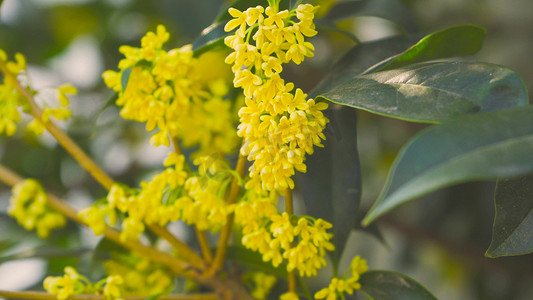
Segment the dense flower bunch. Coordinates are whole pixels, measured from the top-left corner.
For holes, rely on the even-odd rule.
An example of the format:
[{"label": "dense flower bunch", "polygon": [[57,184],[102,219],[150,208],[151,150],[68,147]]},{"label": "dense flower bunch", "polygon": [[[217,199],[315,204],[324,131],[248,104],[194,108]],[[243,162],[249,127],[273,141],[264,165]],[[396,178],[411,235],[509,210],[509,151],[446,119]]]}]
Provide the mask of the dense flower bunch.
[{"label": "dense flower bunch", "polygon": [[328,121],[320,111],[328,108],[326,103],[317,103],[312,99],[307,99],[307,95],[299,88],[294,90],[294,83],[287,83],[280,77],[283,63],[293,62],[299,64],[307,57],[312,57],[314,48],[312,44],[305,41],[305,37],[310,37],[316,34],[315,27],[313,22],[315,7],[309,4],[302,4],[292,10],[279,10],[279,1],[269,1],[270,5],[266,9],[261,6],[250,8],[242,12],[231,7],[228,12],[235,18],[226,23],[225,30],[230,31],[236,29],[235,34],[227,37],[224,42],[234,50],[226,59],[226,63],[233,64],[234,80],[235,87],[243,87],[246,106],[239,111],[240,123],[237,134],[246,140],[240,154],[246,155],[253,164],[249,169],[251,180],[245,186],[272,191],[281,191],[294,188],[294,183],[291,177],[295,170],[306,172],[305,154],[313,154],[313,145],[322,146],[321,141],[325,136],[321,133]]},{"label": "dense flower bunch", "polygon": [[264,261],[270,261],[275,266],[280,265],[286,258],[288,271],[298,270],[301,276],[315,276],[318,269],[326,265],[325,252],[334,250],[334,245],[329,241],[333,234],[327,233],[327,229],[331,228],[331,224],[321,219],[315,220],[308,216],[303,217],[291,216],[287,213],[279,214],[276,207],[277,197],[261,197],[251,190],[248,194],[246,201],[239,203],[235,210],[237,224],[242,225],[242,242],[244,246],[261,254]]},{"label": "dense flower bunch", "polygon": [[361,288],[359,281],[360,275],[366,272],[368,268],[366,261],[359,256],[353,257],[350,267],[350,273],[351,277],[345,279],[333,277],[330,284],[327,288],[323,288],[314,295],[315,299],[335,300],[339,297],[344,300],[344,294],[353,294],[354,290],[357,290]]},{"label": "dense flower bunch", "polygon": [[122,106],[121,114],[124,118],[146,123],[146,129],[151,132],[157,128],[158,132],[153,134],[151,141],[154,145],[170,145],[169,137],[178,138],[188,147],[199,145],[199,154],[228,153],[234,150],[237,146],[238,140],[233,127],[234,119],[231,113],[231,102],[222,99],[228,92],[228,88],[224,80],[216,80],[207,82],[201,78],[202,70],[197,58],[193,57],[193,52],[190,45],[168,51],[162,49],[163,44],[169,39],[169,35],[164,26],[158,25],[156,32],[149,32],[141,39],[141,48],[126,46],[120,47],[119,51],[125,55],[118,65],[120,72],[106,71],[103,75],[106,84],[118,93],[117,105]]},{"label": "dense flower bunch", "polygon": [[136,190],[120,184],[116,184],[111,188],[106,200],[102,203],[98,202],[91,206],[80,211],[81,218],[86,221],[96,234],[102,234],[106,226],[106,217],[109,224],[113,225],[117,223],[117,213],[123,214],[121,238],[124,240],[135,239],[145,230],[145,224],[164,226],[173,221],[182,220],[187,223],[196,225],[199,229],[217,231],[225,224],[227,215],[233,211],[233,205],[226,205],[224,198],[226,188],[233,178],[227,166],[219,160],[209,157],[200,157],[194,161],[199,165],[199,173],[185,172],[185,157],[172,152],[165,161],[166,169],[153,177],[149,182],[141,182],[140,190]]},{"label": "dense flower bunch", "polygon": [[66,225],[66,220],[63,215],[51,209],[47,204],[48,198],[41,185],[36,180],[28,179],[16,184],[13,188],[13,194],[10,200],[10,205],[8,209],[9,215],[13,217],[27,230],[36,230],[39,237],[44,238],[48,237],[51,230],[62,227]]},{"label": "dense flower bunch", "polygon": [[111,276],[119,277],[124,279],[124,284],[121,286],[122,296],[147,296],[161,294],[167,292],[173,288],[173,277],[167,270],[145,258],[141,258],[135,255],[113,255],[113,259],[107,260],[104,264],[106,272]]},{"label": "dense flower bunch", "polygon": [[120,299],[121,295],[121,287],[124,282],[123,278],[119,276],[109,276],[96,283],[91,283],[85,276],[81,275],[72,267],[66,267],[64,271],[65,275],[56,277],[50,276],[45,279],[43,285],[45,290],[49,293],[57,296],[57,300],[64,300],[73,295],[80,294],[95,294],[104,295],[108,299]]}]

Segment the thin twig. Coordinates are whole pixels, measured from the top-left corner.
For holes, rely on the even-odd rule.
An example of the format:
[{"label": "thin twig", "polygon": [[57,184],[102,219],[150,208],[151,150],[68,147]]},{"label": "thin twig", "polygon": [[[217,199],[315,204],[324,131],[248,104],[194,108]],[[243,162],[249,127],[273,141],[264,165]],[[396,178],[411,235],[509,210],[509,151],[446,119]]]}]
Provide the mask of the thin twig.
[{"label": "thin twig", "polygon": [[[57,296],[44,292],[26,291],[20,292],[6,291],[0,290],[0,297],[19,299],[47,300],[53,300],[57,299]],[[219,299],[216,294],[209,294],[176,294],[162,295],[156,298],[162,300],[215,300]],[[69,296],[68,300],[107,300],[106,296],[102,295],[78,294]],[[120,299],[129,300],[140,300],[145,299],[148,297],[136,296],[124,296]]]},{"label": "thin twig", "polygon": [[[234,220],[234,214],[232,211],[227,217],[226,223],[222,230],[220,234],[216,252],[212,265],[212,267],[207,273],[217,273],[221,269],[224,262],[225,257],[230,234],[233,226]],[[227,200],[227,205],[234,204],[237,200],[240,189],[239,182],[238,178],[234,178],[231,184],[230,191]],[[240,154],[235,171],[240,175],[238,176],[243,176],[246,163],[246,157]]]},{"label": "thin twig", "polygon": [[[285,209],[286,213],[290,215],[294,214],[293,204],[292,191],[289,189],[287,189],[284,196],[285,196]],[[296,272],[297,271],[293,270],[288,272],[288,290],[291,292],[295,293],[297,292],[296,287],[297,280],[296,276]]]}]

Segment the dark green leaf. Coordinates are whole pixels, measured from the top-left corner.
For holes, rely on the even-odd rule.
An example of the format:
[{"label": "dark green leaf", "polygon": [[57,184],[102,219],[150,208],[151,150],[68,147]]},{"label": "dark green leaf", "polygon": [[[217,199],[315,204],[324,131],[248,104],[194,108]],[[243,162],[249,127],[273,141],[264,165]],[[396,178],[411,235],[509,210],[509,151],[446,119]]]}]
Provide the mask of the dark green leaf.
[{"label": "dark green leaf", "polygon": [[375,203],[368,213],[363,222],[367,225],[378,217],[399,205],[413,199],[441,188],[464,182],[478,180],[491,180],[523,175],[533,171],[533,106],[527,106],[479,114],[467,115],[424,130],[416,136],[401,150],[392,167],[383,190]]},{"label": "dark green leaf", "polygon": [[329,31],[343,34],[352,40],[357,43],[360,43],[359,39],[352,33],[349,31],[342,29],[333,23],[328,21],[329,20],[317,20],[315,21],[316,29],[319,31]]},{"label": "dark green leaf", "polygon": [[506,179],[498,181],[495,193],[495,203],[496,211],[493,229],[492,241],[487,251],[486,255],[490,257],[494,257],[525,254],[533,252],[533,174],[519,179]]},{"label": "dark green leaf", "polygon": [[225,32],[224,29],[225,23],[218,23],[210,26],[203,30],[200,36],[193,42],[192,47],[195,55],[197,56],[219,45],[223,45],[223,40],[229,33]]},{"label": "dark green leaf", "polygon": [[365,227],[361,225],[362,220],[364,216],[364,212],[363,214],[358,214],[356,218],[354,229],[371,235],[377,239],[378,241],[382,243],[382,245],[390,249],[389,245],[385,239],[379,227],[376,223],[373,223],[368,226]]},{"label": "dark green leaf", "polygon": [[401,36],[396,37],[388,38],[376,41],[362,43],[357,45],[351,49],[334,65],[332,69],[314,90],[311,94],[312,97],[323,93],[360,74],[367,69],[383,60],[401,53],[420,40],[416,37],[409,38]]},{"label": "dark green leaf", "polygon": [[408,37],[399,36],[360,44],[351,49],[333,68],[331,72],[320,83],[315,89],[314,96],[329,90],[358,75],[396,68],[410,64],[458,56],[472,55],[480,50],[486,31],[480,27],[469,25],[458,25],[433,33],[422,38],[418,36]]},{"label": "dark green leaf", "polygon": [[367,74],[373,72],[393,69],[416,63],[451,57],[472,55],[478,52],[481,48],[487,31],[481,27],[473,25],[457,25],[431,34],[424,37],[420,41],[403,52],[393,56],[377,64],[366,70],[363,74]]},{"label": "dark green leaf", "polygon": [[92,250],[87,248],[72,249],[68,250],[66,249],[62,249],[52,248],[44,246],[45,247],[32,248],[34,249],[28,249],[18,253],[0,257],[0,263],[15,260],[21,259],[36,258],[46,258],[44,259],[57,258],[77,257]]},{"label": "dark green leaf", "polygon": [[408,276],[396,272],[384,271],[379,271],[369,271],[361,275],[359,282],[361,283],[361,291],[368,295],[371,299],[382,300],[436,300],[437,298],[423,286]]},{"label": "dark green leaf", "polygon": [[458,61],[460,62],[433,62],[417,64],[397,69],[356,76],[322,93],[318,96],[336,103],[361,109],[378,114],[409,121],[435,123],[443,121],[452,117],[464,114],[494,110],[518,106],[523,106],[528,103],[527,90],[519,76],[512,70],[496,65],[486,63]]},{"label": "dark green leaf", "polygon": [[307,213],[316,218],[321,218],[333,224],[333,242],[336,248],[331,255],[335,270],[340,259],[348,237],[355,223],[355,219],[361,196],[361,179],[359,159],[357,148],[356,121],[356,115],[354,110],[334,105],[326,111],[331,122],[325,132],[326,138],[324,142],[325,148],[315,148],[315,153],[306,158],[307,172],[302,174],[298,174],[298,183],[306,205]]},{"label": "dark green leaf", "polygon": [[129,78],[131,74],[132,68],[126,68],[122,73],[121,80],[122,92],[125,92],[126,89],[129,81]]},{"label": "dark green leaf", "polygon": [[379,17],[391,21],[400,26],[408,32],[416,32],[417,28],[414,17],[409,9],[402,1],[394,0],[356,0],[354,1],[348,1],[340,2],[334,6],[332,8],[324,18],[330,20],[341,20],[354,17]]}]

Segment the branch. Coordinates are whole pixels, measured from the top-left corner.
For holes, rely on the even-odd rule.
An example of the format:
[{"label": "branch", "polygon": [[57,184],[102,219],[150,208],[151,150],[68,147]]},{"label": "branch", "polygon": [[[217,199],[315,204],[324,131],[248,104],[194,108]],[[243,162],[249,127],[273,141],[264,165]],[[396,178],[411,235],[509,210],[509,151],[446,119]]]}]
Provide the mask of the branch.
[{"label": "branch", "polygon": [[[231,232],[233,226],[234,220],[234,214],[232,211],[227,217],[226,223],[222,230],[220,234],[216,252],[215,257],[213,261],[212,268],[208,270],[207,274],[216,273],[221,269],[225,258],[229,236]],[[240,189],[239,182],[238,178],[234,178],[231,184],[230,190],[227,201],[227,205],[234,204],[237,200]],[[241,176],[243,176],[246,163],[246,157],[240,154],[239,157],[236,168],[236,172]]]},{"label": "branch", "polygon": [[[176,274],[197,282],[216,291],[222,299],[252,299],[245,287],[237,281],[230,278],[220,279],[213,276],[205,276],[192,265],[175,257],[151,247],[143,245],[138,242],[132,241],[122,241],[120,238],[120,231],[108,226],[103,233],[104,237],[130,250],[140,254],[146,257],[152,261],[166,266],[169,270]],[[48,205],[55,210],[63,214],[72,220],[83,225],[88,226],[79,216],[76,210],[71,207],[59,198],[48,193]],[[12,186],[23,180],[23,178],[4,167],[0,164],[0,181],[8,185]],[[34,298],[38,300],[43,298]]]},{"label": "branch", "polygon": [[[28,291],[20,292],[4,291],[0,290],[0,297],[23,299],[46,300],[56,300],[58,296],[43,292]],[[167,295],[163,295],[156,298],[162,300],[215,300],[219,299],[216,294],[171,294]],[[72,295],[67,298],[70,300],[107,300],[107,296],[102,295],[78,294],[76,295]],[[147,297],[137,296],[133,296],[127,297],[125,296],[120,299],[129,300],[138,300],[147,299]]]}]

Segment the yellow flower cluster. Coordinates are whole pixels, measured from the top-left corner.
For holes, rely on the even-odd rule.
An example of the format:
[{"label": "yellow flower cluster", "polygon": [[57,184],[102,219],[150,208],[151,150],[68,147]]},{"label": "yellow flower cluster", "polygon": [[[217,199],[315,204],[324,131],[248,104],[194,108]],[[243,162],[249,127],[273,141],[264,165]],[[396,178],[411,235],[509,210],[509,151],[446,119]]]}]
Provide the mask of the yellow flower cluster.
[{"label": "yellow flower cluster", "polygon": [[[16,123],[20,121],[20,114],[18,110],[18,107],[22,101],[22,97],[17,91],[15,82],[13,82],[12,78],[8,76],[4,76],[4,81],[0,86],[0,134],[5,132],[7,136],[12,136],[16,130]],[[26,69],[26,61],[23,55],[18,52],[15,56],[16,62],[8,61],[6,53],[0,49],[0,64],[3,72],[9,72],[14,76],[15,76]]]},{"label": "yellow flower cluster", "polygon": [[124,296],[151,296],[167,292],[173,288],[173,279],[171,274],[166,270],[160,266],[153,263],[147,259],[138,257],[134,255],[129,255],[127,256],[123,256],[115,257],[111,260],[105,261],[104,266],[107,273],[112,276],[124,279],[124,283],[121,287],[123,297]]},{"label": "yellow flower cluster", "polygon": [[356,256],[352,261],[350,267],[351,273],[351,277],[344,279],[333,277],[330,284],[327,288],[323,288],[314,295],[315,299],[335,300],[339,297],[344,300],[344,294],[346,293],[351,295],[356,290],[360,289],[361,287],[360,283],[358,282],[361,274],[365,273],[368,269],[366,261],[359,256]]},{"label": "yellow flower cluster", "polygon": [[10,204],[8,211],[9,215],[13,217],[27,230],[31,230],[36,229],[38,236],[42,238],[45,238],[49,236],[51,230],[65,226],[66,220],[64,216],[48,207],[47,204],[48,198],[41,185],[36,180],[28,179],[16,184],[13,188],[13,194],[10,200]]},{"label": "yellow flower cluster", "polygon": [[52,276],[46,277],[43,283],[44,289],[49,293],[57,296],[57,300],[64,300],[69,298],[70,296],[78,294],[102,294],[109,300],[116,299],[120,299],[121,295],[121,286],[124,282],[121,276],[109,276],[96,283],[91,283],[86,277],[81,275],[72,267],[67,267],[64,269],[65,275],[56,277]]},{"label": "yellow flower cluster", "polygon": [[251,294],[253,298],[259,300],[263,300],[267,298],[271,290],[274,286],[276,284],[277,280],[276,276],[270,275],[260,272],[252,272],[249,274],[245,274],[245,277],[249,277],[251,280],[253,288],[251,290]]},{"label": "yellow flower cluster", "polygon": [[[0,86],[0,135],[4,132],[10,137],[16,132],[16,123],[21,120],[19,109],[25,111],[25,106],[29,106],[24,98],[17,90],[15,81],[17,76],[26,70],[26,60],[22,54],[18,53],[15,56],[15,62],[11,61],[7,61],[7,57],[4,51],[0,49],[0,65],[3,72],[7,72],[4,77],[4,82]],[[71,111],[67,108],[69,101],[66,94],[76,94],[77,90],[68,83],[58,88],[58,100],[62,107],[44,107],[41,120],[33,119],[28,125],[27,129],[37,135],[42,134],[45,128],[43,124],[49,122],[51,116],[59,120],[67,120],[71,115]]]},{"label": "yellow flower cluster", "polygon": [[276,267],[286,259],[288,271],[298,270],[301,276],[315,276],[318,269],[326,265],[325,252],[334,250],[334,245],[329,241],[333,236],[325,230],[331,228],[331,224],[321,219],[314,220],[309,217],[290,216],[286,213],[279,214],[276,207],[277,198],[273,196],[262,197],[250,190],[245,196],[246,200],[238,204],[235,210],[235,220],[242,228],[242,243],[246,247],[262,254],[263,261],[270,261]]},{"label": "yellow flower cluster", "polygon": [[97,203],[80,211],[80,216],[93,230],[98,235],[102,234],[106,226],[106,217],[111,225],[117,224],[117,211],[124,214],[121,236],[122,240],[135,239],[145,230],[145,224],[164,226],[173,221],[181,220],[187,223],[196,225],[199,229],[217,231],[225,224],[227,215],[233,211],[233,205],[226,205],[224,198],[225,193],[233,175],[229,172],[229,168],[218,160],[212,157],[199,157],[194,162],[199,165],[199,175],[189,174],[184,170],[185,157],[172,152],[165,161],[166,169],[152,178],[149,182],[141,182],[141,187],[139,191],[117,184],[112,187],[107,197],[107,203]]},{"label": "yellow flower cluster", "polygon": [[43,133],[45,128],[43,122],[46,123],[50,121],[50,117],[53,117],[58,120],[67,120],[71,115],[71,111],[67,108],[69,104],[69,100],[66,94],[77,94],[77,89],[69,84],[64,84],[57,89],[58,96],[58,100],[61,106],[62,107],[44,107],[42,117],[41,115],[42,122],[38,120],[39,119],[33,119],[28,125],[28,129],[36,135],[39,135]]},{"label": "yellow flower cluster", "polygon": [[254,163],[249,169],[251,179],[245,187],[274,191],[280,191],[294,188],[294,183],[291,177],[296,170],[306,172],[305,155],[313,153],[313,145],[322,146],[321,139],[326,139],[322,132],[328,120],[321,111],[327,108],[327,103],[317,103],[312,99],[307,99],[307,95],[299,88],[295,90],[294,84],[283,80],[280,75],[283,69],[282,64],[292,62],[299,64],[307,57],[312,57],[314,48],[312,44],[305,41],[305,37],[311,37],[317,33],[313,22],[315,7],[309,4],[298,5],[296,9],[279,11],[279,1],[270,1],[270,5],[266,9],[261,6],[250,8],[242,12],[232,7],[228,12],[235,18],[226,23],[225,30],[230,31],[236,29],[235,34],[225,38],[225,43],[234,50],[226,59],[227,64],[233,64],[234,87],[243,87],[246,105],[239,111],[240,123],[237,134],[246,140],[240,152]]},{"label": "yellow flower cluster", "polygon": [[[235,133],[231,102],[223,99],[229,91],[228,87],[223,79],[206,82],[201,78],[203,66],[199,65],[197,58],[193,57],[193,52],[190,45],[168,51],[162,49],[163,44],[169,39],[169,35],[164,26],[158,25],[156,32],[149,32],[141,39],[141,48],[123,46],[118,50],[126,56],[119,63],[119,72],[107,71],[102,74],[107,85],[115,90],[118,94],[117,104],[122,106],[121,114],[124,118],[146,123],[146,129],[151,132],[157,128],[158,132],[152,135],[151,142],[155,145],[170,145],[169,137],[178,138],[188,147],[199,145],[198,155],[217,153],[230,153],[237,147],[238,139]],[[123,78],[128,78],[127,82],[122,82]]]}]

